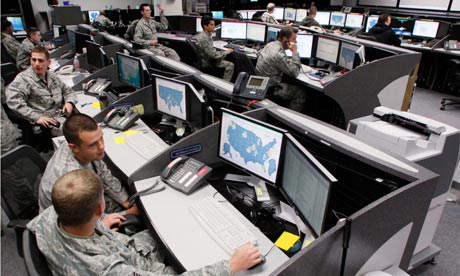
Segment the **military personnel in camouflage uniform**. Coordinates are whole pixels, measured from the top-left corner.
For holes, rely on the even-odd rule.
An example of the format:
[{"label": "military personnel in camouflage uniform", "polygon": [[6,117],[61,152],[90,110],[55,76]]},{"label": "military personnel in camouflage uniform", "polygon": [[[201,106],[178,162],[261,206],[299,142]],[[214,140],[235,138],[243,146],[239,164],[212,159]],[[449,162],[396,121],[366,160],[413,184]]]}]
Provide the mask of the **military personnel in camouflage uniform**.
[{"label": "military personnel in camouflage uniform", "polygon": [[101,26],[105,28],[112,25],[112,21],[110,19],[105,16],[105,11],[103,10],[101,10],[99,16],[98,16],[94,19],[93,24],[97,22],[100,23]]},{"label": "military personnel in camouflage uniform", "polygon": [[234,64],[230,62],[223,59],[229,54],[233,52],[233,49],[228,49],[225,51],[219,51],[214,48],[211,36],[214,30],[215,24],[213,18],[209,16],[203,16],[201,23],[203,30],[196,38],[197,42],[197,50],[198,54],[202,60],[202,67],[219,68],[224,68],[225,70],[223,78],[225,80],[230,81],[233,75],[234,68]]},{"label": "military personnel in camouflage uniform", "polygon": [[[74,114],[68,118],[64,124],[63,129],[64,135],[68,143],[63,143],[56,151],[48,163],[40,184],[39,193],[39,202],[40,210],[44,210],[52,204],[51,199],[51,192],[54,185],[58,178],[70,171],[78,169],[85,169],[95,172],[104,184],[104,192],[106,203],[106,208],[109,213],[119,212],[124,210],[128,205],[128,193],[117,178],[115,178],[102,160],[104,156],[104,143],[102,130],[92,118],[84,114]],[[140,214],[136,206],[135,206],[125,211],[129,214]]]},{"label": "military personnel in camouflage uniform", "polygon": [[21,43],[20,43],[12,36],[14,29],[13,31],[13,26],[11,22],[7,20],[2,20],[1,25],[1,42],[2,44],[5,48],[8,54],[15,60],[16,60]]},{"label": "military personnel in camouflage uniform", "polygon": [[[94,173],[87,170],[76,170],[67,174],[58,180],[52,191],[53,206],[47,209],[26,226],[35,233],[38,246],[46,258],[49,266],[54,275],[172,275],[176,274],[173,268],[165,266],[162,262],[165,257],[158,251],[156,243],[146,230],[130,237],[110,230],[100,222],[100,218],[104,212],[103,188],[100,180]],[[217,275],[221,276],[230,275],[246,269],[260,262],[260,253],[253,245],[247,244],[236,251],[229,261],[221,261],[197,270],[183,273],[183,275]]]},{"label": "military personnel in camouflage uniform", "polygon": [[262,13],[261,19],[263,22],[268,23],[275,24],[279,24],[279,23],[276,19],[273,14],[275,6],[275,4],[273,3],[269,3],[267,6],[267,10],[263,15]]},{"label": "military personnel in camouflage uniform", "polygon": [[16,60],[16,64],[20,70],[24,70],[28,68],[30,65],[30,60],[31,50],[37,46],[40,45],[42,37],[39,29],[38,29],[34,27],[31,27],[27,29],[27,36],[22,42],[20,46]]},{"label": "military personnel in camouflage uniform", "polygon": [[[255,70],[256,75],[270,77],[269,84],[279,86],[282,88],[276,88],[274,94],[281,97],[286,100],[290,100],[289,108],[296,111],[302,111],[305,101],[305,93],[297,86],[280,82],[282,81],[283,74],[293,77],[297,77],[300,71],[301,67],[300,57],[297,51],[296,39],[297,35],[297,30],[288,26],[281,29],[278,35],[278,40],[268,43],[259,54]],[[285,52],[289,48],[292,52],[292,58],[287,57]]]},{"label": "military personnel in camouflage uniform", "polygon": [[66,119],[58,115],[62,112],[69,116],[73,111],[74,106],[77,102],[77,98],[73,90],[65,85],[54,73],[46,71],[51,61],[49,58],[49,52],[44,48],[39,46],[32,49],[30,58],[32,65],[26,70],[18,74],[11,84],[7,88],[6,92],[7,100],[7,104],[10,109],[14,110],[28,120],[33,124],[37,124],[46,129],[50,129],[53,136],[63,135],[61,131],[57,126],[57,120],[61,123]]},{"label": "military personnel in camouflage uniform", "polygon": [[164,14],[162,8],[160,14],[160,23],[151,18],[151,9],[149,4],[143,4],[140,6],[140,10],[143,17],[139,21],[135,29],[134,40],[135,42],[140,44],[147,48],[150,51],[157,55],[164,56],[177,61],[180,61],[180,58],[176,52],[172,49],[162,45],[163,44],[158,43],[157,34],[157,30],[162,31],[166,30],[168,27],[168,21]]},{"label": "military personnel in camouflage uniform", "polygon": [[309,10],[309,15],[304,18],[301,23],[302,26],[310,27],[314,26],[321,27],[320,23],[319,22],[315,20],[315,18],[317,14],[317,10],[316,6],[311,6]]}]

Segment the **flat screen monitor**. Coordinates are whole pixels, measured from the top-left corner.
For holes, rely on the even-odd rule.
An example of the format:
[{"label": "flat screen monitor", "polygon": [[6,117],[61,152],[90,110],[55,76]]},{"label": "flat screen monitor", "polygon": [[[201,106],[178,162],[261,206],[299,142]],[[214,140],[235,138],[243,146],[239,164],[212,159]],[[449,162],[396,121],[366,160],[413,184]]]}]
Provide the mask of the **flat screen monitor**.
[{"label": "flat screen monitor", "polygon": [[367,17],[365,31],[366,33],[369,32],[369,31],[373,26],[377,24],[379,15],[371,15]]},{"label": "flat screen monitor", "polygon": [[305,9],[297,9],[296,12],[296,22],[301,22],[307,15],[307,10]]},{"label": "flat screen monitor", "polygon": [[212,11],[212,17],[215,19],[220,19],[224,18],[224,12],[222,11]]},{"label": "flat screen monitor", "polygon": [[315,37],[311,34],[304,34],[298,33],[297,38],[297,49],[301,58],[311,58],[313,45],[313,37]]},{"label": "flat screen monitor", "polygon": [[90,23],[93,23],[94,19],[98,17],[100,15],[100,11],[96,10],[98,11],[88,11],[89,19]]},{"label": "flat screen monitor", "polygon": [[76,34],[74,30],[68,30],[67,33],[69,43],[75,45],[76,43]]},{"label": "flat screen monitor", "polygon": [[315,19],[320,25],[329,25],[330,20],[331,12],[323,11],[318,11],[316,16]]},{"label": "flat screen monitor", "polygon": [[284,11],[284,18],[285,22],[287,20],[292,21],[296,21],[296,9],[292,8],[285,8]]},{"label": "flat screen monitor", "polygon": [[190,95],[187,89],[188,89],[187,84],[181,81],[176,80],[162,77],[158,76],[154,76],[154,85],[152,85],[155,106],[154,107],[157,111],[168,116],[172,117],[177,120],[184,121],[190,121]]},{"label": "flat screen monitor", "polygon": [[259,11],[257,10],[251,10],[247,11],[247,16],[248,20],[252,20],[252,19],[254,15],[255,14]]},{"label": "flat screen monitor", "polygon": [[279,31],[281,30],[280,28],[271,26],[267,26],[266,42],[268,43],[273,41],[277,40],[277,36]]},{"label": "flat screen monitor", "polygon": [[22,19],[22,17],[17,16],[19,17],[17,17],[6,17],[7,20],[11,22],[13,26],[13,30],[16,31],[25,31]]},{"label": "flat screen monitor", "polygon": [[280,164],[285,131],[273,126],[255,119],[226,109],[222,109],[222,117],[220,125],[218,148],[218,157],[236,167],[246,171],[251,175],[250,184],[261,180],[276,186]]},{"label": "flat screen monitor", "polygon": [[346,18],[345,27],[350,28],[360,28],[362,27],[363,19],[364,16],[361,14],[357,14],[349,13]]},{"label": "flat screen monitor", "polygon": [[430,21],[415,20],[415,21],[412,34],[413,36],[431,38],[435,38],[437,33],[440,22]]},{"label": "flat screen monitor", "polygon": [[340,41],[330,38],[328,38],[321,36],[318,39],[318,41],[316,53],[316,58],[336,65],[339,52],[340,45]]},{"label": "flat screen monitor", "polygon": [[284,8],[280,7],[275,7],[274,12],[273,10],[273,15],[275,18],[275,19],[279,20],[283,20],[284,14]]},{"label": "flat screen monitor", "polygon": [[329,25],[339,27],[343,27],[345,26],[346,14],[341,12],[331,12],[330,21]]},{"label": "flat screen monitor", "polygon": [[221,38],[230,39],[238,39],[245,40],[246,38],[246,22],[225,21],[221,21]]},{"label": "flat screen monitor", "polygon": [[203,31],[201,24],[201,22],[202,18],[198,17],[196,19],[196,33],[199,33]]},{"label": "flat screen monitor", "polygon": [[248,22],[247,25],[247,40],[256,42],[265,43],[266,29],[266,25],[262,23]]},{"label": "flat screen monitor", "polygon": [[100,69],[110,65],[110,61],[107,56],[105,52],[101,47],[101,45],[97,43],[90,41],[86,41],[87,55],[88,64],[93,66],[96,68]]},{"label": "flat screen monitor", "polygon": [[66,32],[66,28],[63,26],[54,24],[53,27],[53,34],[54,38],[56,38],[63,35]]},{"label": "flat screen monitor", "polygon": [[117,68],[119,81],[127,84],[134,87],[138,88],[142,88],[143,84],[143,69],[142,60],[138,58],[123,54],[119,53],[116,53],[117,63]]},{"label": "flat screen monitor", "polygon": [[390,26],[397,36],[411,36],[412,34],[413,29],[414,25],[414,20],[413,18],[401,17],[392,17],[392,18]]},{"label": "flat screen monitor", "polygon": [[82,54],[83,52],[83,48],[87,47],[86,46],[86,42],[87,40],[92,41],[92,39],[90,35],[75,31],[75,41],[76,53]]},{"label": "flat screen monitor", "polygon": [[337,181],[335,177],[309,152],[297,141],[290,134],[286,134],[285,143],[284,158],[280,180],[280,190],[289,203],[296,211],[300,216],[302,220],[312,231],[315,237],[320,236],[324,231],[332,185]]},{"label": "flat screen monitor", "polygon": [[359,49],[360,45],[356,44],[353,44],[342,41],[341,43],[339,59],[338,64],[339,66],[344,68],[348,70],[352,70],[354,67],[355,55],[357,50]]}]

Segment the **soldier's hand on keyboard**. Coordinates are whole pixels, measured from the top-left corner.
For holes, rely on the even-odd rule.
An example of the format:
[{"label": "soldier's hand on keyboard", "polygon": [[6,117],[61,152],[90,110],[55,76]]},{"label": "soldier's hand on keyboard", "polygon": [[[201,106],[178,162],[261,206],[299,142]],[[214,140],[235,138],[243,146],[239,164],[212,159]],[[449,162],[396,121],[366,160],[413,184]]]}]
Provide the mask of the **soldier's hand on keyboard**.
[{"label": "soldier's hand on keyboard", "polygon": [[153,47],[154,46],[158,44],[158,40],[154,39],[155,40],[151,40],[150,43]]},{"label": "soldier's hand on keyboard", "polygon": [[262,261],[262,257],[260,252],[258,248],[251,244],[247,243],[236,250],[230,259],[229,263],[232,273],[236,273],[243,270],[246,270],[256,265]]},{"label": "soldier's hand on keyboard", "polygon": [[118,231],[118,227],[121,223],[123,221],[127,219],[123,216],[117,213],[111,213],[113,214],[109,214],[103,217],[102,222],[107,228],[111,228],[114,231]]}]

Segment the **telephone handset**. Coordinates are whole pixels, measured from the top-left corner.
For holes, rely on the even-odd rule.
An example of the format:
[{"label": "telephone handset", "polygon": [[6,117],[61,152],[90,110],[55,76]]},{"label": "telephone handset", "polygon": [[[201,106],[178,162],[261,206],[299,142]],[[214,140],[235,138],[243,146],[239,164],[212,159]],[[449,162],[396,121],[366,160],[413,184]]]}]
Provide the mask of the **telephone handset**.
[{"label": "telephone handset", "polygon": [[205,164],[194,159],[186,156],[182,156],[175,159],[170,163],[167,166],[163,171],[161,175],[162,181],[166,183],[172,187],[186,194],[190,194],[203,183],[210,175],[212,168],[205,165]]},{"label": "telephone handset", "polygon": [[90,80],[89,82],[83,85],[83,87],[84,91],[91,94],[95,94],[99,95],[100,93],[104,91],[111,85],[111,81],[108,80],[104,78],[98,78],[96,79]]},{"label": "telephone handset", "polygon": [[71,74],[74,70],[74,66],[72,65],[65,65],[61,67],[56,70],[55,73],[61,75]]},{"label": "telephone handset", "polygon": [[245,72],[240,72],[235,82],[233,91],[233,95],[244,98],[262,100],[264,99],[268,89],[269,77],[263,77],[259,76],[249,75]]},{"label": "telephone handset", "polygon": [[120,109],[113,109],[107,113],[107,114],[104,119],[104,123],[109,127],[115,129],[123,131],[129,128],[130,127],[139,119],[140,115],[139,113],[134,111],[130,108],[124,108]]}]

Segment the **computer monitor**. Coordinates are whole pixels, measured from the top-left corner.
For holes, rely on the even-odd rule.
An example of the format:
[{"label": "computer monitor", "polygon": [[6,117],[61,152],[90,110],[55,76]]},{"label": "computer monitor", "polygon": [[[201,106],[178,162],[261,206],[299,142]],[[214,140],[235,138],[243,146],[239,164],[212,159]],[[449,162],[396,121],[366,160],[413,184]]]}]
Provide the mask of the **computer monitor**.
[{"label": "computer monitor", "polygon": [[345,26],[346,14],[341,12],[331,12],[330,20],[329,25],[339,27],[343,27]]},{"label": "computer monitor", "polygon": [[311,34],[298,33],[297,38],[297,49],[301,58],[311,58],[313,45],[313,37],[315,37]]},{"label": "computer monitor", "polygon": [[366,33],[369,32],[369,31],[373,26],[377,24],[379,15],[371,15],[367,17],[365,31]]},{"label": "computer monitor", "polygon": [[139,88],[143,87],[144,80],[144,76],[143,72],[144,68],[142,64],[142,60],[138,58],[123,54],[120,53],[116,53],[117,63],[117,68],[119,81],[127,84],[134,87]]},{"label": "computer monitor", "polygon": [[196,20],[196,33],[199,33],[203,31],[201,24],[202,17],[201,19],[201,17],[197,17]]},{"label": "computer monitor", "polygon": [[24,25],[21,17],[17,16],[19,17],[6,17],[7,20],[11,22],[13,26],[13,30],[16,31],[24,31]]},{"label": "computer monitor", "polygon": [[415,20],[412,35],[418,37],[432,38],[436,38],[436,33],[437,35],[439,25],[440,23],[439,22],[431,21]]},{"label": "computer monitor", "polygon": [[293,137],[289,134],[285,134],[285,142],[284,159],[279,184],[281,192],[289,203],[295,210],[305,224],[312,230],[312,234],[316,237],[320,236],[324,231],[331,191],[332,186],[337,180],[324,166]]},{"label": "computer monitor", "polygon": [[280,28],[271,26],[267,26],[266,41],[266,43],[273,42],[271,41],[276,41],[277,39],[278,32],[281,30]]},{"label": "computer monitor", "polygon": [[285,8],[284,11],[284,20],[287,21],[287,20],[292,21],[296,21],[296,9],[292,8]]},{"label": "computer monitor", "polygon": [[346,18],[345,27],[350,28],[356,29],[362,27],[363,19],[364,16],[361,14],[348,13]]},{"label": "computer monitor", "polygon": [[339,59],[338,64],[339,66],[344,68],[348,70],[352,70],[354,68],[354,64],[356,51],[360,48],[360,44],[353,44],[346,42],[342,41],[341,43]]},{"label": "computer monitor", "polygon": [[273,17],[274,15],[275,19],[279,20],[283,20],[284,14],[284,8],[280,7],[275,7],[273,13]]},{"label": "computer monitor", "polygon": [[100,69],[110,65],[110,61],[105,53],[101,47],[103,47],[99,44],[91,41],[86,41],[87,55],[88,64],[93,66],[96,68]]},{"label": "computer monitor", "polygon": [[221,24],[221,38],[228,39],[238,39],[245,40],[246,38],[246,22],[226,21],[222,21]]},{"label": "computer monitor", "polygon": [[224,12],[222,11],[212,11],[212,17],[215,19],[220,19],[224,18]]},{"label": "computer monitor", "polygon": [[66,34],[66,30],[65,26],[61,26],[61,25],[54,24],[53,27],[53,34],[54,38],[56,38],[63,35],[65,32]]},{"label": "computer monitor", "polygon": [[307,10],[305,9],[297,9],[296,12],[296,20],[294,21],[298,22],[301,22],[307,15]]},{"label": "computer monitor", "polygon": [[[83,48],[87,47],[86,46],[86,42],[87,40],[92,41],[92,39],[90,35],[75,31],[75,43],[76,53],[82,54],[83,52]],[[70,42],[70,39],[69,40]]]},{"label": "computer monitor", "polygon": [[330,20],[331,12],[322,11],[318,11],[316,16],[315,19],[320,25],[329,25]]},{"label": "computer monitor", "polygon": [[279,171],[285,131],[271,125],[249,117],[226,109],[222,109],[222,118],[220,123],[220,127],[218,147],[218,157],[236,167],[247,172],[251,175],[249,179],[240,179],[243,181],[257,185],[260,181],[264,181],[272,185],[276,186]]},{"label": "computer monitor", "polygon": [[399,17],[392,17],[391,23],[390,26],[395,33],[396,35],[403,36],[411,36],[412,34],[413,29],[414,25],[414,20],[413,18]]},{"label": "computer monitor", "polygon": [[152,85],[154,101],[154,109],[163,114],[173,118],[176,120],[175,124],[179,127],[183,127],[183,122],[190,121],[190,92],[186,90],[189,89],[187,84],[184,82],[168,78],[158,76],[154,76],[154,85]]},{"label": "computer monitor", "polygon": [[94,10],[96,11],[88,11],[89,17],[90,24],[91,23],[93,23],[94,19],[98,17],[100,15],[100,11],[98,10]]},{"label": "computer monitor", "polygon": [[76,43],[76,34],[74,30],[68,30],[67,33],[69,43],[75,45]]},{"label": "computer monitor", "polygon": [[253,41],[257,43],[265,43],[266,29],[266,25],[262,23],[248,22],[247,25],[247,40],[249,41]]},{"label": "computer monitor", "polygon": [[318,39],[317,47],[316,52],[316,58],[336,65],[337,61],[340,47],[340,42],[341,41],[330,38],[328,38],[321,36]]}]

